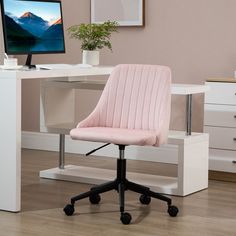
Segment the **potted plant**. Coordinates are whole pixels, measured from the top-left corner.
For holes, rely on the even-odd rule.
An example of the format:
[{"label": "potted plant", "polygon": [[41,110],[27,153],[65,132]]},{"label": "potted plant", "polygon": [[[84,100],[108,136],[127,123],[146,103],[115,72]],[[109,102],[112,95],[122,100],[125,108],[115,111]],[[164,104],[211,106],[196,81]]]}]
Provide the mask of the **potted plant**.
[{"label": "potted plant", "polygon": [[98,50],[103,48],[106,47],[112,51],[112,46],[110,41],[111,33],[113,32],[117,32],[117,26],[118,26],[117,22],[113,21],[108,21],[101,24],[86,24],[74,25],[68,28],[68,31],[71,37],[71,38],[75,38],[80,40],[82,41],[81,48],[83,51],[83,59],[82,63],[84,64],[97,65],[99,64],[99,52]]}]

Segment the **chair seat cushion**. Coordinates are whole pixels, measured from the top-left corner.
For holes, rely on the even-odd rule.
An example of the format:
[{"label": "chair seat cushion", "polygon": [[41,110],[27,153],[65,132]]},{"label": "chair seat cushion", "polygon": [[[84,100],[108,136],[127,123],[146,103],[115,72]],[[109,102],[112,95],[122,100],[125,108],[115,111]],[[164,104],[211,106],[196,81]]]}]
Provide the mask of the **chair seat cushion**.
[{"label": "chair seat cushion", "polygon": [[143,146],[146,145],[151,146],[156,144],[157,135],[156,131],[144,130],[124,129],[120,128],[98,127],[88,127],[84,128],[76,128],[71,130],[70,133],[72,139],[88,141],[99,142],[110,143],[124,145],[139,145]]}]

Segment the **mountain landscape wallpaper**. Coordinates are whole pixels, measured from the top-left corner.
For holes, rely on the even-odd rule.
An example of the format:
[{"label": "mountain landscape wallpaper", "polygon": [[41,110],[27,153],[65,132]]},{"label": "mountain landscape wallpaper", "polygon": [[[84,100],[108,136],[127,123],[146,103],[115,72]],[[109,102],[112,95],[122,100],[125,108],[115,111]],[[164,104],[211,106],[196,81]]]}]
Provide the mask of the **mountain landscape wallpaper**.
[{"label": "mountain landscape wallpaper", "polygon": [[20,0],[4,0],[4,14],[6,30],[7,42],[8,51],[12,53],[31,52],[41,53],[46,52],[64,52],[64,37],[60,4],[61,3],[55,2],[51,2]]}]

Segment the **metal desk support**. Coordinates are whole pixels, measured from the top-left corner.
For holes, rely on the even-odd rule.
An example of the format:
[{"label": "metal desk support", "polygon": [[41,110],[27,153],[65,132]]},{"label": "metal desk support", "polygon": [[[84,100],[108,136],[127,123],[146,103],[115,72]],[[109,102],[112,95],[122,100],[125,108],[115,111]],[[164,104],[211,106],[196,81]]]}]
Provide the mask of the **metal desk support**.
[{"label": "metal desk support", "polygon": [[192,94],[188,94],[187,96],[186,107],[186,133],[187,135],[191,135],[192,125]]},{"label": "metal desk support", "polygon": [[64,169],[65,161],[65,134],[60,134],[59,137],[59,169]]}]

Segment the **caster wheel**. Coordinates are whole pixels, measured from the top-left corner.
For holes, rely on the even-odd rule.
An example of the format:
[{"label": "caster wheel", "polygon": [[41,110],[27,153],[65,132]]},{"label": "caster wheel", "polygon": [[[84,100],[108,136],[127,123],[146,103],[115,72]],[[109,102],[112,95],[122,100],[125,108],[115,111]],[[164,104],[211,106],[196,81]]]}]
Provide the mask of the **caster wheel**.
[{"label": "caster wheel", "polygon": [[121,213],[121,217],[120,218],[121,222],[125,225],[128,225],[131,221],[132,218],[130,214],[126,212],[125,213]]},{"label": "caster wheel", "polygon": [[66,215],[69,216],[73,215],[74,211],[75,211],[74,206],[75,205],[69,204],[65,206],[64,209],[63,209]]},{"label": "caster wheel", "polygon": [[142,194],[139,199],[141,204],[148,205],[149,205],[151,201],[151,197],[146,195]]},{"label": "caster wheel", "polygon": [[90,203],[93,204],[98,204],[100,202],[101,198],[99,194],[94,194],[96,195],[91,195],[89,198]]},{"label": "caster wheel", "polygon": [[179,211],[177,207],[173,205],[168,207],[168,212],[171,217],[176,217]]}]

